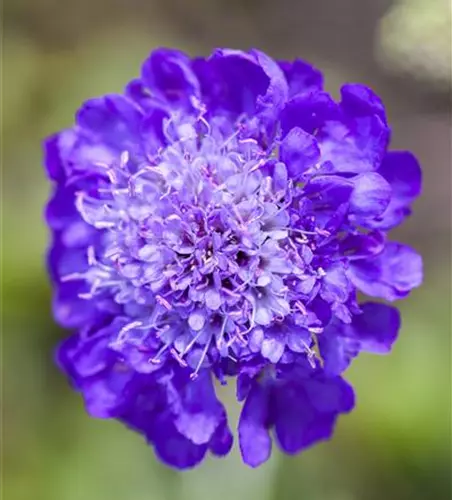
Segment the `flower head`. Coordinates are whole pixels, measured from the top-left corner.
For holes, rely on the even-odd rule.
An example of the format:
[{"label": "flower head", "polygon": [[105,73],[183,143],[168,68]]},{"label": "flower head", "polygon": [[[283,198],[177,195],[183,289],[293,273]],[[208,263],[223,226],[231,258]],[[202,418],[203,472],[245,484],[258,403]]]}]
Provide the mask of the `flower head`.
[{"label": "flower head", "polygon": [[209,450],[218,455],[227,454],[232,442],[225,411],[215,395],[213,379],[237,378],[239,400],[246,399],[238,428],[243,460],[254,467],[269,457],[271,441],[268,432],[273,426],[281,448],[291,454],[331,435],[338,414],[352,410],[354,393],[340,375],[359,351],[388,352],[397,335],[399,320],[397,310],[384,304],[358,304],[357,292],[390,301],[405,297],[422,279],[422,261],[412,248],[387,240],[387,231],[403,222],[420,191],[421,175],[417,161],[409,152],[387,152],[390,134],[382,101],[369,88],[353,84],[342,86],[340,103],[323,91],[321,73],[303,61],[278,63],[259,51],[216,50],[208,59],[192,59],[177,50],[158,49],[145,61],[140,78],[130,82],[123,95],[109,95],[87,101],[77,113],[75,125],[46,140],[46,167],[56,188],[45,213],[53,236],[48,262],[55,289],[54,312],[59,323],[76,332],[61,345],[57,359],[84,398],[89,413],[100,418],[116,418],[144,435],[165,463],[181,468],[196,465]]}]

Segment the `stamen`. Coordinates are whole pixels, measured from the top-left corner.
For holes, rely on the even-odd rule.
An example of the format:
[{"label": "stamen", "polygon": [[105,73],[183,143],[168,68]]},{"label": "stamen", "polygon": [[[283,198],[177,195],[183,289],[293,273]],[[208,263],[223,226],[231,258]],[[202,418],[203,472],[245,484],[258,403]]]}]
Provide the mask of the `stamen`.
[{"label": "stamen", "polygon": [[162,361],[159,359],[164,352],[171,346],[171,343],[167,343],[158,351],[154,357],[149,360],[152,363],[158,364]]},{"label": "stamen", "polygon": [[178,362],[182,367],[186,367],[188,366],[186,362],[179,354],[176,349],[172,348],[171,350],[170,348],[170,353]]},{"label": "stamen", "polygon": [[204,333],[202,329],[201,331],[197,333],[185,348],[181,354],[183,356],[185,356],[195,344],[202,334]]},{"label": "stamen", "polygon": [[295,304],[302,313],[303,315],[307,315],[307,310],[305,306],[302,302],[298,301]]},{"label": "stamen", "polygon": [[142,326],[143,323],[140,321],[134,321],[124,326],[120,331],[118,335],[118,338],[122,337],[129,331],[137,327]]},{"label": "stamen", "polygon": [[240,128],[239,129],[227,138],[220,146],[220,150],[224,149],[227,145],[239,135],[241,131]]},{"label": "stamen", "polygon": [[93,247],[92,245],[87,248],[87,256],[88,264],[91,266],[95,266],[97,263],[97,258],[96,260],[94,245]]},{"label": "stamen", "polygon": [[210,125],[204,117],[205,116],[199,116],[198,119],[198,121],[202,123],[206,128],[205,136],[210,136],[211,134],[211,127]]},{"label": "stamen", "polygon": [[158,295],[156,297],[156,301],[168,310],[171,310],[172,308],[171,304],[165,299],[162,296]]},{"label": "stamen", "polygon": [[318,228],[318,226],[315,230],[317,234],[327,237],[331,236],[331,233],[328,231],[324,229]]},{"label": "stamen", "polygon": [[86,273],[75,272],[67,275],[65,275],[60,278],[61,282],[66,282],[78,280],[82,280],[86,279]]},{"label": "stamen", "polygon": [[322,267],[319,267],[317,270],[318,275],[321,277],[327,276],[326,275],[327,273],[325,271]]},{"label": "stamen", "polygon": [[229,318],[225,315],[223,319],[221,328],[219,332],[218,337],[216,341],[216,345],[218,350],[220,350],[224,342],[224,334],[226,326],[228,319]]},{"label": "stamen", "polygon": [[252,167],[248,170],[248,173],[251,173],[257,170],[266,163],[264,159],[263,159],[261,160],[260,160]]},{"label": "stamen", "polygon": [[126,150],[122,152],[120,156],[120,161],[119,165],[121,169],[124,169],[129,161],[130,156],[128,151]]},{"label": "stamen", "polygon": [[194,372],[190,374],[190,379],[193,380],[197,378],[198,374],[199,371],[207,355],[208,350],[211,342],[211,338],[210,337],[208,341],[206,344],[204,349],[203,350],[199,361]]},{"label": "stamen", "polygon": [[245,138],[247,139],[243,139],[239,140],[239,143],[244,144],[249,144],[258,145],[258,143],[256,139],[252,138]]}]

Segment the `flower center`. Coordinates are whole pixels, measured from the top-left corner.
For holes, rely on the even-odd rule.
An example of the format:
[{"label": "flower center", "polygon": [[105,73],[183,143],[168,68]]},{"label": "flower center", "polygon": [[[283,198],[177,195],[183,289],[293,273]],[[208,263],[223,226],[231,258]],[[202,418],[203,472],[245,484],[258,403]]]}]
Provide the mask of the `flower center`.
[{"label": "flower center", "polygon": [[[271,157],[271,151],[264,151],[253,137],[247,137],[242,125],[233,130],[221,117],[213,118],[208,124],[203,117],[179,124],[175,117],[166,124],[165,133],[167,143],[155,156],[137,159],[126,151],[116,164],[98,165],[102,176],[95,194],[82,191],[77,194],[76,205],[83,219],[102,232],[100,246],[90,248],[88,258],[89,270],[81,276],[89,285],[89,291],[82,296],[88,299],[99,294],[109,297],[122,306],[129,317],[136,318],[133,324],[166,332],[167,344],[179,344],[178,353],[183,355],[195,344],[207,345],[214,339],[216,347],[226,354],[233,343],[246,344],[245,336],[257,325],[265,326],[282,319],[294,310],[305,312],[302,303],[290,304],[290,290],[302,280],[305,290],[316,280],[312,278],[310,240],[320,235],[306,231],[290,229],[290,209],[294,187],[288,179],[284,165]],[[173,324],[188,323],[190,334],[167,333],[170,318]]]}]

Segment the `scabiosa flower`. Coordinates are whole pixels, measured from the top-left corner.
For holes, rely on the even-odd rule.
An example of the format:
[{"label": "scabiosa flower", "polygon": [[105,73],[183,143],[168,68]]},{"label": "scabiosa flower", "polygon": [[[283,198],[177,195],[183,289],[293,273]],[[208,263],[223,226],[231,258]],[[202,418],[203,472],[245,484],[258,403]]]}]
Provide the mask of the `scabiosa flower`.
[{"label": "scabiosa flower", "polygon": [[358,292],[388,301],[404,298],[422,281],[422,260],[413,249],[387,239],[388,231],[403,222],[422,186],[418,161],[408,152],[387,152],[390,134],[383,103],[369,88],[354,84],[343,85],[339,103],[323,90],[321,73],[303,61],[276,62],[260,51],[216,50],[210,57],[193,59],[176,50],[158,49],[145,61],[140,77],[127,86],[124,93],[88,100],[77,113],[75,125],[49,138],[45,143],[47,171],[55,186],[45,214],[53,237],[47,264],[55,290],[53,306],[56,321],[74,332],[58,349],[58,363],[85,400],[87,411],[95,417],[117,419],[143,435],[163,461],[178,468],[193,467],[209,452],[225,456],[233,445],[225,410],[215,395],[214,381],[237,380],[237,398],[244,402],[237,432],[244,462],[255,467],[270,457],[272,430],[280,447],[290,455],[331,436],[337,417],[353,408],[355,395],[341,375],[358,352],[388,353],[401,326],[397,309],[382,303],[358,303]]}]

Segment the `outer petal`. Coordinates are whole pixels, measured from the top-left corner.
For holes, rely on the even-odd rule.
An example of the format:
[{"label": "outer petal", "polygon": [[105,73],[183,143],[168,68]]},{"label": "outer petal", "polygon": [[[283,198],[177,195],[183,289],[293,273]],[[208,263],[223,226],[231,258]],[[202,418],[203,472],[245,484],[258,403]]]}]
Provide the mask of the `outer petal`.
[{"label": "outer petal", "polygon": [[85,381],[83,385],[82,393],[85,401],[85,405],[87,410],[90,415],[96,418],[110,418],[118,417],[127,398],[128,391],[128,387],[132,379],[132,373],[127,371],[115,370],[113,367],[109,372]]},{"label": "outer petal", "polygon": [[357,356],[362,350],[378,354],[385,354],[389,352],[398,335],[400,324],[400,318],[398,310],[388,305],[373,303],[366,303],[361,306],[362,312],[353,316],[352,324],[345,324],[336,319],[330,323],[319,338],[320,350],[324,363],[324,369],[327,374],[336,375],[343,373],[348,367],[353,358]]},{"label": "outer petal", "polygon": [[271,440],[268,429],[268,417],[269,393],[266,387],[255,382],[249,393],[242,410],[238,427],[240,449],[244,462],[253,467],[257,467],[266,461],[270,457],[271,451]]},{"label": "outer petal", "polygon": [[342,99],[340,106],[340,116],[325,124],[318,136],[322,157],[326,161],[331,161],[336,172],[353,173],[359,173],[373,171],[379,168],[385,154],[390,135],[383,106],[380,99],[368,88],[360,85],[349,84],[341,87]]},{"label": "outer petal", "polygon": [[339,176],[331,175],[318,175],[311,180],[305,187],[304,191],[313,201],[323,208],[334,209],[338,207],[342,204],[348,202],[353,192],[354,186],[351,180]]},{"label": "outer petal", "polygon": [[78,294],[85,291],[85,287],[78,283],[74,282],[61,285],[55,293],[52,302],[52,306],[53,314],[58,324],[65,328],[70,328],[70,329],[83,327],[88,322],[95,318],[97,313],[96,307],[85,300],[78,298]]},{"label": "outer petal", "polygon": [[359,354],[361,346],[359,341],[353,338],[343,336],[341,332],[348,326],[338,320],[336,320],[333,324],[329,325],[322,334],[319,339],[320,351],[324,363],[323,367],[327,375],[340,375],[348,368],[352,360]]},{"label": "outer petal", "polygon": [[78,172],[85,171],[95,162],[103,162],[107,163],[114,159],[115,155],[113,150],[107,145],[97,143],[92,137],[80,130],[74,129],[65,130],[48,138],[44,144],[46,169],[50,178],[56,181],[62,185],[73,172]]},{"label": "outer petal", "polygon": [[94,336],[84,340],[78,335],[71,336],[62,343],[58,350],[58,358],[64,360],[63,368],[71,373],[80,380],[86,378],[97,375],[110,366],[114,359],[114,355],[108,349],[109,328],[106,328]]},{"label": "outer petal", "polygon": [[51,136],[45,140],[43,146],[44,146],[45,164],[48,175],[51,180],[59,182],[63,182],[65,177],[64,172],[64,168],[61,160],[59,148],[59,144],[62,139],[67,132],[63,132]]},{"label": "outer petal", "polygon": [[340,243],[340,253],[347,256],[348,259],[360,259],[375,256],[383,251],[386,243],[386,238],[385,233],[378,231],[375,231],[364,234],[350,234],[343,239]]},{"label": "outer petal", "polygon": [[335,264],[326,269],[326,274],[322,281],[322,286],[320,290],[320,294],[323,299],[328,302],[338,302],[343,303],[347,301],[351,291],[350,283],[343,265],[339,264]]},{"label": "outer petal", "polygon": [[143,141],[143,146],[146,152],[151,156],[157,153],[159,149],[165,146],[167,142],[163,132],[164,122],[169,116],[168,112],[162,108],[156,107],[150,109],[141,123],[141,130],[140,130]]},{"label": "outer petal", "polygon": [[109,340],[109,347],[118,354],[129,367],[138,373],[143,374],[150,374],[160,369],[163,363],[161,361],[157,363],[153,361],[162,343],[156,340],[157,336],[155,330],[145,330],[136,328],[132,328],[133,325],[130,319],[122,318],[115,319],[116,328],[112,333]]},{"label": "outer petal", "polygon": [[410,247],[397,243],[388,243],[384,251],[375,257],[367,259],[352,261],[348,272],[351,280],[359,290],[368,295],[381,298],[392,301],[405,297],[414,288],[418,287],[422,281],[422,258]]},{"label": "outer petal", "polygon": [[350,213],[357,215],[359,217],[372,217],[377,216],[383,213],[389,204],[391,196],[391,188],[387,181],[382,176],[375,172],[368,172],[357,175],[353,179],[354,189],[350,199]]},{"label": "outer petal", "polygon": [[[121,95],[107,95],[107,96],[86,101],[77,113],[77,124],[94,138],[102,144],[107,145],[114,151],[120,153],[125,150],[134,151],[137,149],[137,137],[139,137],[140,125],[143,115],[137,106],[129,99]],[[99,163],[103,159],[98,157],[97,160]]]},{"label": "outer petal", "polygon": [[394,151],[388,153],[385,157],[381,166],[379,172],[391,185],[394,198],[397,198],[399,202],[409,202],[415,199],[421,193],[422,175],[421,169],[419,163],[412,153],[405,151]]},{"label": "outer petal", "polygon": [[60,342],[60,343],[55,351],[55,362],[59,367],[70,379],[73,384],[78,387],[79,383],[78,379],[79,379],[77,370],[75,369],[73,361],[74,352],[76,352],[80,342],[80,337],[78,334],[74,334]]},{"label": "outer petal", "polygon": [[389,132],[387,128],[378,116],[373,116],[354,119],[349,122],[331,121],[324,126],[318,138],[323,160],[332,162],[335,172],[350,173],[357,173],[373,171],[379,167],[387,147],[389,139]]},{"label": "outer petal", "polygon": [[280,152],[280,159],[285,163],[289,176],[296,180],[300,178],[304,172],[317,164],[320,159],[320,150],[314,137],[297,126],[288,133],[281,143]]},{"label": "outer petal", "polygon": [[111,325],[85,339],[80,336],[75,337],[76,341],[71,338],[62,343],[58,351],[58,360],[60,365],[73,381],[84,398],[87,411],[94,417],[101,418],[108,418],[118,416],[126,399],[133,376],[133,372],[118,362],[115,355],[108,347],[111,330],[115,329],[114,325]]},{"label": "outer petal", "polygon": [[226,456],[232,448],[233,441],[233,437],[231,433],[227,424],[227,418],[225,413],[221,422],[217,428],[209,444],[209,448],[212,452],[214,454],[218,456]]},{"label": "outer petal", "polygon": [[150,89],[152,93],[163,99],[173,103],[190,103],[190,98],[194,97],[199,99],[200,95],[200,84],[196,76],[191,67],[191,62],[189,57],[181,51],[165,48],[161,48],[153,51],[142,67],[142,82]]},{"label": "outer petal", "polygon": [[333,432],[337,417],[341,413],[350,411],[354,404],[353,392],[350,386],[338,377],[328,378],[322,375],[317,377],[290,380],[276,390],[275,398],[276,402],[276,409],[275,430],[280,446],[286,453],[295,454],[321,440],[328,439]]},{"label": "outer petal", "polygon": [[341,89],[341,107],[346,110],[349,115],[357,117],[362,116],[376,115],[386,124],[387,120],[383,103],[379,97],[369,88],[360,84],[344,84]]},{"label": "outer petal", "polygon": [[[160,373],[155,376],[136,377],[134,392],[130,396],[119,417],[122,422],[136,431],[144,435],[150,443],[154,445],[157,455],[168,465],[182,469],[190,468],[196,465],[202,460],[209,448],[216,455],[223,456],[228,453],[232,445],[232,436],[228,428],[226,413],[215,399],[215,404],[220,406],[220,416],[216,425],[216,429],[213,433],[203,427],[210,427],[209,421],[198,419],[200,413],[195,412],[196,408],[208,407],[213,390],[206,382],[210,383],[210,378],[202,375],[200,382],[195,388],[191,387],[191,382],[185,371],[176,366],[174,371],[168,369],[171,365],[167,362]],[[199,429],[193,429],[193,425],[198,425]],[[204,432],[205,439],[199,439]],[[190,423],[186,420],[191,418]]]},{"label": "outer petal", "polygon": [[[264,365],[264,360],[260,359],[256,362],[256,358],[254,358],[254,363],[248,365],[244,365],[241,369],[237,377],[237,387],[236,391],[237,399],[240,402],[244,400],[248,395],[251,389],[254,385],[254,381],[255,377],[259,374]],[[261,342],[263,338],[262,329],[258,328],[256,330],[261,330],[262,334]],[[257,351],[258,352],[260,350],[260,346]]]},{"label": "outer petal", "polygon": [[224,413],[223,407],[216,397],[211,378],[209,373],[201,373],[195,381],[189,381],[181,392],[180,406],[179,409],[173,406],[176,413],[175,422],[175,426],[179,432],[195,444],[201,445],[209,442],[222,420]]},{"label": "outer petal", "polygon": [[276,62],[264,53],[257,50],[250,51],[256,59],[257,62],[262,68],[269,80],[269,84],[265,94],[257,98],[257,111],[263,118],[270,119],[275,118],[278,112],[283,108],[287,101],[289,92],[287,81],[283,73]]},{"label": "outer petal", "polygon": [[386,155],[378,172],[387,180],[391,187],[392,191],[391,200],[385,212],[374,220],[368,223],[370,227],[379,228],[387,230],[400,224],[411,212],[410,205],[421,193],[422,178],[422,174],[420,166],[417,160],[411,153],[403,151],[391,152]]},{"label": "outer petal", "polygon": [[288,102],[282,112],[280,116],[282,133],[283,137],[289,133],[292,128],[298,127],[310,134],[330,120],[337,119],[339,115],[339,107],[327,92],[314,91],[305,94],[297,95]]},{"label": "outer petal", "polygon": [[54,230],[62,230],[66,225],[71,223],[75,219],[80,219],[80,216],[76,210],[74,202],[74,198],[75,196],[73,190],[62,187],[57,187],[46,207],[45,214],[46,220],[50,228]]},{"label": "outer petal", "polygon": [[292,62],[284,61],[280,61],[279,64],[284,73],[284,74],[289,85],[289,97],[291,98],[295,95],[312,91],[319,91],[323,89],[323,76],[320,71],[308,63],[299,59],[297,59]]},{"label": "outer petal", "polygon": [[377,354],[384,354],[389,353],[393,344],[397,338],[400,327],[400,312],[395,308],[388,305],[377,303],[366,303],[361,305],[362,313],[354,316],[352,324],[344,329],[346,335],[360,341],[360,349]]},{"label": "outer petal", "polygon": [[280,447],[287,453],[294,454],[299,452],[305,447],[307,434],[309,433],[309,427],[314,425],[317,418],[317,414],[310,404],[307,398],[302,384],[291,381],[286,383],[277,390],[275,394],[275,400],[276,404],[275,411],[276,416],[275,423],[275,431]]},{"label": "outer petal", "polygon": [[196,445],[177,431],[171,420],[161,416],[153,421],[153,432],[154,438],[153,443],[156,453],[163,462],[173,467],[181,469],[186,469],[194,467],[202,461],[207,451],[207,445]]},{"label": "outer petal", "polygon": [[355,402],[354,393],[350,384],[340,377],[327,377],[322,373],[309,379],[305,385],[305,391],[311,403],[319,412],[326,413],[342,413],[349,412],[353,409]]},{"label": "outer petal", "polygon": [[249,53],[237,50],[227,49],[217,49],[207,61],[199,60],[195,61],[194,67],[202,84],[203,93],[209,102],[209,108],[222,108],[238,114],[245,113],[252,116],[258,113],[263,117],[267,119],[275,118],[287,100],[288,92],[288,86],[283,73],[276,63],[263,53],[254,50]]},{"label": "outer petal", "polygon": [[[79,293],[85,293],[88,291],[85,283],[81,280],[62,281],[62,277],[75,273],[83,273],[87,267],[86,253],[84,249],[74,247],[68,248],[63,244],[62,239],[64,233],[58,232],[54,234],[54,240],[51,248],[47,256],[47,264],[50,275],[55,286],[53,301],[53,311],[55,318],[60,325],[67,328],[80,328],[93,321],[98,314],[95,302],[86,300],[79,298]],[[66,229],[70,229],[73,225],[69,224]]]}]

